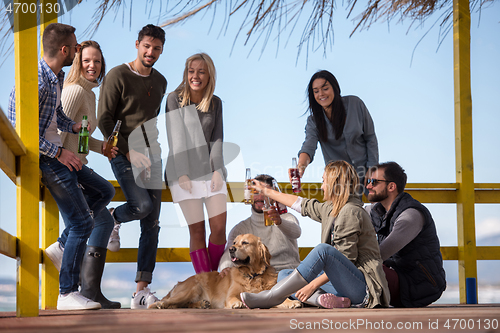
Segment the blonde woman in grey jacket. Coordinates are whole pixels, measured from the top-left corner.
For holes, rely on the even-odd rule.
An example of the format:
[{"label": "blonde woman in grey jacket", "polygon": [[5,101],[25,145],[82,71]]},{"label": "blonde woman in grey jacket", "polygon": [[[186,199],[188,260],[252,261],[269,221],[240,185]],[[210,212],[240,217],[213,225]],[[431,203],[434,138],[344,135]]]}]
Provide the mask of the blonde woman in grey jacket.
[{"label": "blonde woman in grey jacket", "polygon": [[325,202],[322,203],[315,199],[307,199],[274,191],[255,181],[254,188],[273,199],[282,203],[322,224],[322,243],[315,247],[295,270],[284,270],[280,272],[277,284],[271,289],[257,294],[241,293],[241,299],[248,308],[268,308],[281,303],[289,296],[295,293],[295,297],[301,301],[326,308],[340,308],[353,306],[362,307],[389,307],[389,291],[384,272],[375,233],[369,217],[356,193],[359,186],[359,179],[353,166],[344,161],[335,161],[328,164],[325,168],[322,187]]}]

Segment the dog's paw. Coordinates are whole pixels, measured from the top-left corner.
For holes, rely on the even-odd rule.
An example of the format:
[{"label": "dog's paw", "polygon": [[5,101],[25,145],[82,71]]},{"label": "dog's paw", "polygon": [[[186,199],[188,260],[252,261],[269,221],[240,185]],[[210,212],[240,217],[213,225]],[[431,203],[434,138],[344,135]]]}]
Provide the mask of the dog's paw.
[{"label": "dog's paw", "polygon": [[240,301],[238,301],[231,304],[231,308],[234,309],[241,309],[246,308],[244,304]]},{"label": "dog's paw", "polygon": [[164,307],[164,306],[163,302],[159,301],[156,302],[148,306],[148,309],[163,309]]},{"label": "dog's paw", "polygon": [[293,300],[289,303],[291,304],[288,304],[288,308],[293,309],[297,308],[301,308],[303,304],[299,301],[297,300]]},{"label": "dog's paw", "polygon": [[284,302],[277,306],[275,307],[279,308],[292,309],[300,308],[302,307],[302,303],[300,301],[296,300],[286,299]]},{"label": "dog's paw", "polygon": [[203,300],[201,301],[200,302],[200,308],[205,309],[209,309],[211,307],[211,303],[209,301]]}]

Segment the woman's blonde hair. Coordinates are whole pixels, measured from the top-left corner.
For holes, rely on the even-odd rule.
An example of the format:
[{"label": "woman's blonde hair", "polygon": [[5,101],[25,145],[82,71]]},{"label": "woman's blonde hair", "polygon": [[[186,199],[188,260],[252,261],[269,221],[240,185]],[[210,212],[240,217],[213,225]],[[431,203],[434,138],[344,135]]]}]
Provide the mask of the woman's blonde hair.
[{"label": "woman's blonde hair", "polygon": [[100,84],[105,75],[105,62],[103,54],[99,44],[97,42],[90,40],[80,43],[81,47],[80,51],[76,53],[74,58],[73,63],[67,76],[65,80],[64,85],[68,85],[75,84],[79,79],[81,75],[82,67],[82,54],[84,49],[88,47],[92,47],[96,49],[100,52],[101,56],[101,71],[96,81],[96,82]]},{"label": "woman's blonde hair", "polygon": [[350,195],[355,194],[359,186],[359,178],[353,166],[346,162],[341,160],[328,163],[324,170],[325,179],[324,180],[325,187],[324,194],[324,200],[333,202],[333,209],[331,213],[332,216],[336,217],[347,202]]},{"label": "woman's blonde hair", "polygon": [[216,80],[216,72],[214,64],[212,60],[208,54],[204,53],[199,53],[193,55],[186,60],[182,83],[175,90],[179,97],[180,107],[183,107],[191,103],[191,92],[189,87],[188,76],[188,70],[192,62],[196,60],[200,60],[204,61],[207,66],[209,76],[209,80],[207,85],[201,102],[197,105],[197,109],[203,112],[208,112],[211,104],[215,88]]}]

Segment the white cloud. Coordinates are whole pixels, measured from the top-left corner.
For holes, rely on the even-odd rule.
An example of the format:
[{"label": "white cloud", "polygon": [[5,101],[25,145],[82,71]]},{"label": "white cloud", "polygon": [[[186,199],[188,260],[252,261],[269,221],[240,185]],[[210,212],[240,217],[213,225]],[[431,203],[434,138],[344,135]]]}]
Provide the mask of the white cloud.
[{"label": "white cloud", "polygon": [[490,237],[496,235],[500,235],[500,218],[494,217],[490,217],[483,220],[476,224],[476,238],[478,239],[486,237]]}]

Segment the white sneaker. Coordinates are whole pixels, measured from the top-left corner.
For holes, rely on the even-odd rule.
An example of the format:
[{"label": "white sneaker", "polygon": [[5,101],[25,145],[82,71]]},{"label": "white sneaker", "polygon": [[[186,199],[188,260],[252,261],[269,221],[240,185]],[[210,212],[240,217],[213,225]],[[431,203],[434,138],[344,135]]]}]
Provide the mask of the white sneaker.
[{"label": "white sneaker", "polygon": [[145,288],[137,293],[132,294],[131,305],[131,309],[146,309],[152,304],[160,300],[155,296],[154,295],[155,292],[151,292],[149,288],[145,287]]},{"label": "white sneaker", "polygon": [[86,310],[101,309],[101,304],[93,301],[81,295],[79,291],[75,291],[65,295],[59,295],[57,303],[57,310]]},{"label": "white sneaker", "polygon": [[64,249],[58,241],[55,242],[45,249],[45,252],[48,257],[53,263],[57,270],[60,272],[63,255]]},{"label": "white sneaker", "polygon": [[121,223],[118,223],[114,217],[113,213],[115,209],[110,207],[109,211],[114,221],[114,226],[112,232],[111,232],[107,247],[110,251],[115,252],[119,251],[120,249],[120,241],[119,230],[121,226]]}]

